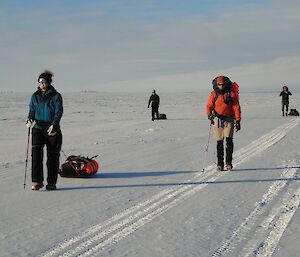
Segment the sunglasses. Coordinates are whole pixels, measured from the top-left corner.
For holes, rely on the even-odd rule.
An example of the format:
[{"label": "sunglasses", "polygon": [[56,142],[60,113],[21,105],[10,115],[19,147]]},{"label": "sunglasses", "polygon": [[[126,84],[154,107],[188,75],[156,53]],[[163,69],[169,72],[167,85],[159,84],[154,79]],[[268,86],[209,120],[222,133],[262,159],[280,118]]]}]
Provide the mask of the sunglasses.
[{"label": "sunglasses", "polygon": [[224,84],[223,83],[219,83],[216,85],[220,86],[224,86]]},{"label": "sunglasses", "polygon": [[38,82],[38,83],[43,84],[47,84],[47,82],[44,78],[40,78]]}]

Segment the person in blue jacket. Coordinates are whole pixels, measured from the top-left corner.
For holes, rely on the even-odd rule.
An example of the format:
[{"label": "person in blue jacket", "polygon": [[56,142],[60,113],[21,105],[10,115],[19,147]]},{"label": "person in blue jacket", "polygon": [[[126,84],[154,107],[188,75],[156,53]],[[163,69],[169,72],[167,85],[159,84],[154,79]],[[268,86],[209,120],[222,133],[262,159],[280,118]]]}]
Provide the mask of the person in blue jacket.
[{"label": "person in blue jacket", "polygon": [[29,105],[29,112],[26,124],[27,128],[32,128],[32,190],[38,190],[44,186],[43,181],[44,181],[43,170],[43,151],[45,144],[47,151],[47,181],[46,190],[55,190],[56,186],[59,168],[59,159],[62,142],[62,135],[60,127],[60,122],[63,112],[63,100],[61,94],[51,85],[53,74],[51,71],[46,70],[38,76],[38,89],[31,97]]}]

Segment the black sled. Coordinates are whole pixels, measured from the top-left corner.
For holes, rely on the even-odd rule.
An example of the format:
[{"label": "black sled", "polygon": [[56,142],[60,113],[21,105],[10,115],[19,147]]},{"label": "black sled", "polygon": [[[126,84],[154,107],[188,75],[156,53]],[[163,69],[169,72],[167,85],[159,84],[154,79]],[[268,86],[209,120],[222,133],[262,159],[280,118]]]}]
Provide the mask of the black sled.
[{"label": "black sled", "polygon": [[162,113],[159,113],[159,114],[158,118],[154,118],[159,120],[163,119],[167,119],[167,118],[166,114]]},{"label": "black sled", "polygon": [[74,178],[77,177],[81,178],[86,177],[91,177],[95,174],[96,174],[99,168],[99,163],[95,160],[93,159],[97,157],[98,156],[90,157],[92,158],[87,157],[71,155],[72,156],[67,157],[66,161],[62,164],[59,170],[59,173],[61,177],[70,177]]}]

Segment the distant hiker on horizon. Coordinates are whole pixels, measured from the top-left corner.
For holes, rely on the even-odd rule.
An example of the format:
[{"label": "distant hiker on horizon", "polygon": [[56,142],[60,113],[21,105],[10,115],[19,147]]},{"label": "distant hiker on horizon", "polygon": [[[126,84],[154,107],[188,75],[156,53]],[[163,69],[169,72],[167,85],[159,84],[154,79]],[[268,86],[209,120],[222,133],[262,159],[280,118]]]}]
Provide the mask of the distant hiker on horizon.
[{"label": "distant hiker on horizon", "polygon": [[32,190],[38,190],[44,186],[43,182],[44,178],[43,173],[43,153],[44,145],[46,145],[47,151],[47,181],[46,190],[55,190],[56,186],[59,168],[59,159],[62,142],[62,134],[60,128],[60,122],[63,112],[63,102],[61,94],[57,92],[51,84],[52,82],[53,73],[46,70],[38,76],[38,89],[31,97],[29,105],[29,112],[26,124],[27,128],[32,128]]},{"label": "distant hiker on horizon", "polygon": [[241,113],[239,101],[239,85],[235,82],[232,83],[228,77],[222,76],[217,76],[213,81],[213,90],[210,95],[207,102],[206,109],[207,116],[211,123],[211,127],[213,124],[217,143],[217,169],[221,171],[224,170],[224,137],[226,141],[226,163],[225,170],[232,170],[233,166],[232,161],[233,150],[234,146],[233,142],[234,126],[237,133],[241,128],[240,123],[241,117]]},{"label": "distant hiker on horizon", "polygon": [[152,121],[154,121],[155,117],[156,114],[156,118],[159,119],[159,112],[158,112],[160,101],[160,97],[156,94],[156,90],[153,90],[152,94],[149,99],[148,104],[148,109],[151,103],[152,113]]},{"label": "distant hiker on horizon", "polygon": [[[292,94],[289,90],[287,86],[283,86],[283,88],[279,96],[283,97],[282,98],[282,116],[288,116],[289,102],[289,95],[293,95]],[[284,107],[286,111],[285,112],[284,114]]]}]

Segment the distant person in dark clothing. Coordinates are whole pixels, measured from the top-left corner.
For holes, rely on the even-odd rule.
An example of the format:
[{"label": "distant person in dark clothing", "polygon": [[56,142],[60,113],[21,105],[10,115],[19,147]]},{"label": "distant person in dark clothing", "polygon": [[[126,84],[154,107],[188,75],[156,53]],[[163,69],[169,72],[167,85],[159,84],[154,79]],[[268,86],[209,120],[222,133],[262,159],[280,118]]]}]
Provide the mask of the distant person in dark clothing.
[{"label": "distant person in dark clothing", "polygon": [[26,125],[28,128],[32,128],[32,190],[38,190],[44,186],[43,182],[44,178],[43,173],[43,151],[45,144],[47,149],[47,168],[48,169],[46,190],[55,190],[59,168],[59,159],[62,142],[62,134],[60,128],[60,122],[63,112],[63,102],[61,94],[57,92],[53,86],[51,85],[53,73],[46,70],[38,76],[38,89],[31,97],[29,107],[28,119]]},{"label": "distant person in dark clothing", "polygon": [[[283,97],[282,98],[282,116],[288,116],[289,102],[289,95],[293,95],[292,94],[289,90],[287,86],[283,86],[283,90],[281,92],[279,96]],[[286,111],[285,112],[284,114],[284,107]]]},{"label": "distant person in dark clothing", "polygon": [[152,121],[154,121],[155,117],[156,114],[156,118],[159,119],[159,112],[158,112],[160,101],[160,97],[157,95],[155,90],[153,90],[152,94],[149,99],[148,103],[148,107],[149,109],[151,103],[152,111]]}]

